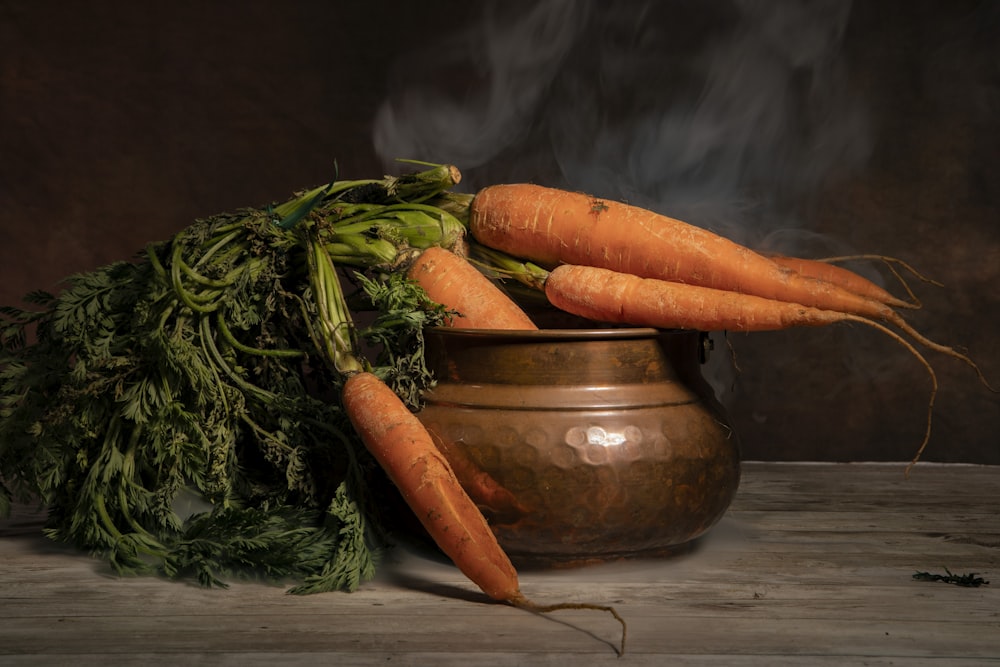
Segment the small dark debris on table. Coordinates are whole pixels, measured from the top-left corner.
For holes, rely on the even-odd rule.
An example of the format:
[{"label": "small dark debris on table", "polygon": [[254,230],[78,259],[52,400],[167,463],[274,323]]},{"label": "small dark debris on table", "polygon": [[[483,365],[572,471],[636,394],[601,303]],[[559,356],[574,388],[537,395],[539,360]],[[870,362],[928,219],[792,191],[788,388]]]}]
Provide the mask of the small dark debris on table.
[{"label": "small dark debris on table", "polygon": [[918,571],[913,575],[913,579],[923,581],[933,581],[942,582],[964,587],[978,587],[982,585],[987,585],[991,582],[985,580],[976,573],[960,574],[962,575],[954,574],[944,567],[946,574],[923,572]]}]

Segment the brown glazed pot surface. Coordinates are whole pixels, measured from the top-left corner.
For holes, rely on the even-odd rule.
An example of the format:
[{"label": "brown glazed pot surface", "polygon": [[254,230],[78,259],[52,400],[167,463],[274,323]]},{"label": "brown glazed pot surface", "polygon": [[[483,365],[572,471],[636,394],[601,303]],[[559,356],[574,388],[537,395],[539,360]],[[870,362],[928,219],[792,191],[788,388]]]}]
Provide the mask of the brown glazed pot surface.
[{"label": "brown glazed pot surface", "polygon": [[737,439],[699,371],[708,338],[698,332],[662,332],[651,329],[554,330],[509,332],[443,329],[429,330],[426,357],[438,384],[426,393],[420,417],[454,467],[464,487],[482,509],[502,546],[515,562],[552,564],[591,561],[668,552],[704,533],[725,513],[739,485],[740,465]]}]

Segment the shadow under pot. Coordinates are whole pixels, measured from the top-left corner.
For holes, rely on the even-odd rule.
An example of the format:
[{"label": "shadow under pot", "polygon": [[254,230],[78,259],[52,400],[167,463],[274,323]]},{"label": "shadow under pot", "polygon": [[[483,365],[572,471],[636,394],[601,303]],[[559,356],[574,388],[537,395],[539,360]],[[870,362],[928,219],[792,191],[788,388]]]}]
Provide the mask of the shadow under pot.
[{"label": "shadow under pot", "polygon": [[452,465],[464,488],[480,507],[503,548],[517,564],[558,565],[664,554],[687,544],[716,524],[731,503],[739,484],[740,464],[737,438],[700,371],[710,340],[701,332],[664,332],[653,329],[553,329],[534,331],[493,331],[439,328],[428,331],[426,359],[438,382],[425,393],[425,406],[418,415]]}]

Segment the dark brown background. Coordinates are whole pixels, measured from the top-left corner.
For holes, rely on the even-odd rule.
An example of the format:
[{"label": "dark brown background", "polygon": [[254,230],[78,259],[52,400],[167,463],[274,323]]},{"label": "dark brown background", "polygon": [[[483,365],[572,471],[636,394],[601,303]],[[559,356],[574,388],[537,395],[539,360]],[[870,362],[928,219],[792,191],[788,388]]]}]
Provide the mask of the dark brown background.
[{"label": "dark brown background", "polygon": [[[0,303],[13,303],[30,288],[54,289],[59,277],[127,257],[150,241],[166,238],[200,216],[273,201],[331,178],[335,159],[343,177],[373,177],[389,169],[375,149],[372,136],[378,110],[389,99],[404,113],[406,90],[439,90],[448,99],[473,103],[491,77],[488,67],[465,56],[476,51],[483,4],[453,2],[175,2],[171,3],[3,1],[0,14]],[[678,209],[694,222],[715,223],[735,211],[758,226],[743,230],[741,241],[764,245],[783,229],[776,214],[791,220],[802,250],[850,250],[898,255],[946,286],[914,285],[926,307],[909,319],[933,339],[967,347],[990,379],[1000,386],[997,337],[1000,275],[1000,49],[1000,16],[993,1],[856,2],[832,45],[833,68],[804,65],[782,45],[808,47],[821,37],[779,24],[758,61],[742,55],[732,40],[751,5],[689,2],[613,3],[614,14],[590,15],[584,41],[568,52],[566,68],[606,65],[600,45],[625,58],[642,51],[641,35],[657,34],[663,61],[627,69],[638,77],[628,84],[591,75],[560,79],[541,96],[560,105],[562,115],[522,118],[523,133],[503,148],[461,162],[469,188],[498,180],[531,180],[595,191],[605,186],[580,166],[616,172],[608,196],[628,194],[627,169],[593,148],[595,127],[584,122],[569,171],[537,139],[542,128],[567,134],[589,111],[565,96],[605,90],[606,117],[625,127],[650,101],[697,110],[706,88],[697,64],[705,53],[727,53],[734,70],[726,81],[758,86],[738,71],[742,64],[787,59],[787,89],[808,102],[784,107],[789,117],[753,129],[751,150],[704,163],[717,168],[747,161],[734,190],[740,203],[699,219],[698,196],[711,212],[712,190],[699,189],[699,168],[688,169],[671,182]],[[928,382],[921,368],[899,347],[873,331],[835,327],[730,337],[737,373],[721,336],[708,372],[728,406],[749,459],[908,460],[923,431]],[[1000,403],[961,363],[930,353],[941,383],[928,459],[1000,464]],[[509,24],[530,15],[535,3],[512,3],[493,17]],[[388,156],[454,160],[455,146],[438,154]],[[737,115],[750,109],[737,99],[731,105]]]}]

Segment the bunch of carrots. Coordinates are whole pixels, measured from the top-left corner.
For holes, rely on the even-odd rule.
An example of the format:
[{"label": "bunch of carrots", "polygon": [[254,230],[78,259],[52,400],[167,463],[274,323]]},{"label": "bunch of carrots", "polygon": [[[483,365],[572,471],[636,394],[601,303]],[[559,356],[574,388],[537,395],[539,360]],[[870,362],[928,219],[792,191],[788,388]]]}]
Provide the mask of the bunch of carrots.
[{"label": "bunch of carrots", "polygon": [[[986,387],[991,388],[970,357],[922,336],[903,319],[897,309],[920,307],[916,301],[904,301],[856,273],[827,261],[765,256],[704,229],[644,209],[583,194],[527,184],[489,186],[470,196],[454,196],[471,238],[461,245],[428,247],[406,265],[406,274],[423,288],[431,300],[449,309],[449,326],[498,330],[538,328],[496,282],[511,278],[541,292],[554,308],[597,322],[668,329],[752,332],[851,322],[867,325],[895,339],[925,366],[932,384],[926,432],[911,466],[918,460],[928,441],[937,380],[932,367],[906,336],[923,346],[969,363]],[[521,594],[515,571],[449,465],[419,421],[373,376],[359,372],[346,381],[343,398],[353,425],[443,551],[491,598],[546,611],[567,606],[536,607]]]},{"label": "bunch of carrots", "polygon": [[[470,196],[450,191],[462,176],[453,165],[431,165],[430,169],[408,178],[383,181],[339,181],[307,192],[272,210],[276,242],[306,256],[312,302],[308,336],[342,381],[340,400],[351,425],[442,551],[490,598],[534,611],[586,608],[610,612],[622,625],[621,653],[625,645],[625,622],[613,607],[580,603],[536,604],[521,592],[517,572],[452,467],[404,399],[371,369],[355,341],[351,309],[339,282],[346,266],[383,279],[392,275],[419,286],[429,301],[445,309],[447,326],[499,330],[529,330],[539,328],[501,285],[513,279],[542,295],[556,309],[602,324],[678,329],[750,332],[858,322],[894,338],[926,367],[932,384],[926,432],[911,465],[918,460],[928,440],[938,379],[915,344],[953,356],[970,365],[989,389],[993,390],[970,358],[915,331],[898,312],[920,304],[898,298],[858,275],[830,262],[765,256],[706,230],[644,209],[583,194],[526,184],[491,185]],[[228,283],[201,277],[196,300],[183,286],[186,277],[197,276],[193,268],[174,261],[170,273],[183,302],[195,313],[209,308]],[[241,244],[231,256],[242,257],[244,234],[238,226],[208,251],[222,254],[223,241]]]}]

